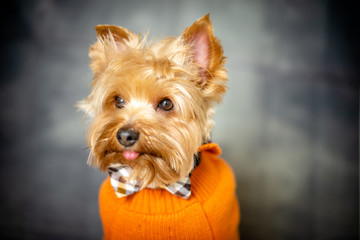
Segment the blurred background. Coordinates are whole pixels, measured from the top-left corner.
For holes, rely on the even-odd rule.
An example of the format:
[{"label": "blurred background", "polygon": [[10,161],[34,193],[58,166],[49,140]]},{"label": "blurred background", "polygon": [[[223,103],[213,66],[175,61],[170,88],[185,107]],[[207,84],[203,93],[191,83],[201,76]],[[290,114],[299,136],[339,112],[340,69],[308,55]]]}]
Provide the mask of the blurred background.
[{"label": "blurred background", "polygon": [[358,239],[359,235],[359,120],[359,87],[358,83],[359,51],[359,18],[357,5],[342,1],[221,0],[205,1],[182,0],[174,1],[69,1],[41,0],[35,1],[1,1],[1,7],[0,136],[0,239],[100,239],[103,234],[98,212],[97,196],[99,187],[106,175],[86,165],[88,153],[85,137],[88,123],[73,105],[87,96],[92,75],[88,65],[88,48],[96,39],[93,26],[99,24],[114,24],[123,26],[135,32],[145,33],[150,29],[150,36],[180,35],[183,30],[201,16],[210,12],[216,35],[221,39],[228,60],[229,88],[223,104],[218,106],[213,141],[219,143],[223,150],[223,157],[233,166],[237,180],[237,192],[241,207],[242,220],[240,228],[242,239]]}]

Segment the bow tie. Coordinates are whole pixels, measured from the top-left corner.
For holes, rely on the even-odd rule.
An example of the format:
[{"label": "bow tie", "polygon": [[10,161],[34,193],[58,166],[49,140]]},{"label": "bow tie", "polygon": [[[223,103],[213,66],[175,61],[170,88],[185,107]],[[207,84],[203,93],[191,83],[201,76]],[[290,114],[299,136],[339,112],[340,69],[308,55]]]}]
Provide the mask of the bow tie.
[{"label": "bow tie", "polygon": [[[128,196],[135,193],[139,191],[140,189],[141,182],[136,180],[131,179],[129,180],[131,169],[129,166],[120,165],[122,166],[110,167],[109,166],[108,170],[110,177],[111,184],[113,187],[118,198],[120,198]],[[166,186],[166,190],[171,193],[175,195],[184,199],[188,199],[191,194],[191,185],[189,177],[186,177],[173,184]]]}]

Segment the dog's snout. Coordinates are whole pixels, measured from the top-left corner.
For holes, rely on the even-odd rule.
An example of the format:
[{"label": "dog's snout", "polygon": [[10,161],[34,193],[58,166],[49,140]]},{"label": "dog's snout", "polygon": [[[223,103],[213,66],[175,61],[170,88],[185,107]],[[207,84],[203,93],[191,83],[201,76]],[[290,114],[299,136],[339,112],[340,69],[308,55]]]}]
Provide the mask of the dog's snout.
[{"label": "dog's snout", "polygon": [[128,147],[134,145],[139,138],[139,133],[138,133],[132,129],[122,128],[117,133],[117,138],[120,144],[126,147]]}]

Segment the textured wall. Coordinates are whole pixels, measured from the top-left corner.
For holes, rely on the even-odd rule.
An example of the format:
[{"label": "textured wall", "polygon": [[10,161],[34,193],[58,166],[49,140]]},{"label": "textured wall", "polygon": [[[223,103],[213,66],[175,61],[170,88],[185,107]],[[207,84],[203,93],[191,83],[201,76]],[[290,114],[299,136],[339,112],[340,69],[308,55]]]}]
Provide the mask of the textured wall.
[{"label": "textured wall", "polygon": [[358,26],[354,25],[356,13],[355,6],[341,4],[337,1],[268,1],[264,0],[222,1],[112,1],[9,1],[1,4],[0,16],[2,24],[1,38],[0,125],[0,239],[101,239],[102,231],[98,214],[97,197],[98,188],[105,175],[86,165],[88,152],[85,148],[86,123],[74,107],[75,102],[87,96],[91,78],[87,54],[89,45],[96,40],[93,26],[101,23],[121,25],[135,32],[150,32],[150,36],[178,35],[195,20],[210,12],[216,35],[221,39],[228,60],[229,90],[223,104],[218,107],[213,138],[223,149],[223,156],[233,167],[236,173],[242,217],[241,231],[242,239],[358,239],[359,215],[359,183],[358,142],[359,91],[355,66],[359,63]]}]

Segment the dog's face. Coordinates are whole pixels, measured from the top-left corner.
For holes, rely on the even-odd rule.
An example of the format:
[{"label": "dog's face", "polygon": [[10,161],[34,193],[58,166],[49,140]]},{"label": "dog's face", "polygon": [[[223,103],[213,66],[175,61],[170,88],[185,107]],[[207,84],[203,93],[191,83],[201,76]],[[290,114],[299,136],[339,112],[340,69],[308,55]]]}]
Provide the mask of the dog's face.
[{"label": "dog's face", "polygon": [[88,140],[91,151],[89,158],[91,162],[102,170],[106,170],[111,164],[126,164],[133,168],[133,177],[142,181],[142,187],[146,187],[150,183],[158,187],[173,183],[189,174],[194,166],[194,156],[202,142],[208,141],[213,124],[211,117],[214,112],[213,105],[221,100],[226,88],[227,75],[223,65],[225,61],[220,43],[213,35],[213,29],[208,14],[195,22],[192,26],[188,27],[180,37],[170,37],[154,43],[146,43],[146,38],[135,34],[121,27],[104,25],[96,26],[98,41],[90,47],[91,67],[94,73],[91,92],[87,99],[79,103],[79,107],[94,118],[88,133]]}]

